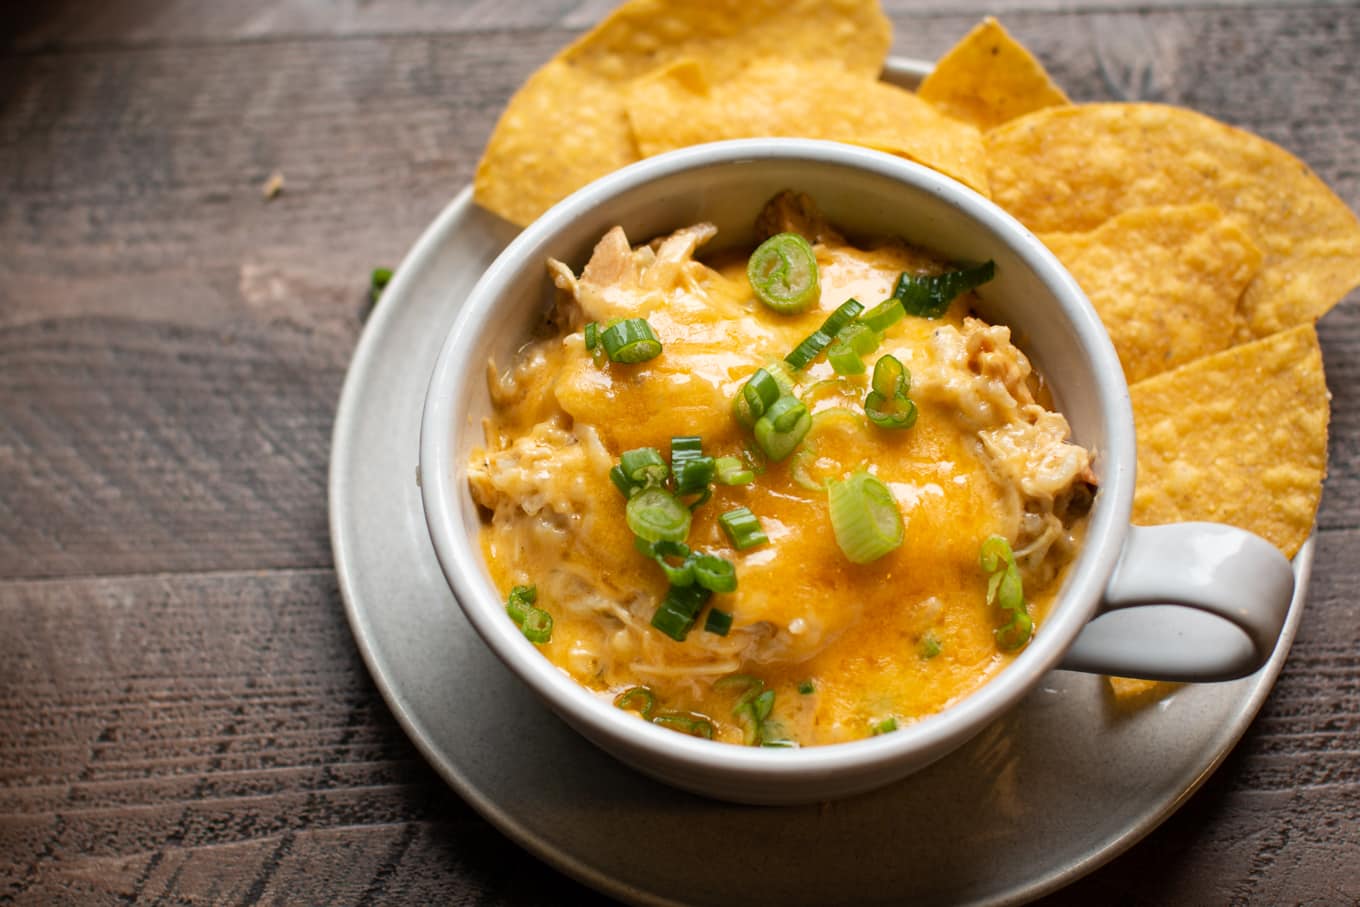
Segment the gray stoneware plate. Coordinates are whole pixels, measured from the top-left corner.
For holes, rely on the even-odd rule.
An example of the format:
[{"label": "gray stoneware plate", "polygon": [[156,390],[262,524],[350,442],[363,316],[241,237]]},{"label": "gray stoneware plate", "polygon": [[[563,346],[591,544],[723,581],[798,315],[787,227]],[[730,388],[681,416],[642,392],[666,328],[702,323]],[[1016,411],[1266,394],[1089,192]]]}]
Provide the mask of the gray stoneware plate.
[{"label": "gray stoneware plate", "polygon": [[[387,703],[424,756],[453,788],[500,830],[549,864],[610,895],[637,904],[723,905],[756,902],[786,905],[871,904],[1017,904],[1044,895],[1093,870],[1134,844],[1178,808],[1216,768],[1245,731],[1279,674],[1303,612],[1313,548],[1311,540],[1295,559],[1296,591],[1281,639],[1269,663],[1255,675],[1231,683],[1185,686],[1155,704],[1127,714],[1114,708],[1102,678],[1055,671],[1019,707],[956,753],[894,786],[852,799],[812,807],[758,808],[717,803],[667,788],[622,766],[564,725],[492,656],[462,615],[440,572],[424,524],[416,473],[422,399],[438,350],[464,296],[516,231],[474,205],[466,188],[446,208],[409,253],[362,334],[344,386],[334,432],[329,484],[330,526],[339,585],[358,646]],[[884,78],[912,88],[929,66],[895,59]]]}]

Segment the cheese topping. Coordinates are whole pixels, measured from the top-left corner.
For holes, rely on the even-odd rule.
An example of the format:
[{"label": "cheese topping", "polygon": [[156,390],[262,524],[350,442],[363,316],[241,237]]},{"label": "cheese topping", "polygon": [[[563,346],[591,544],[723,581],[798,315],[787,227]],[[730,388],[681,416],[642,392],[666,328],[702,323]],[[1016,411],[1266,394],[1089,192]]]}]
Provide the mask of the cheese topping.
[{"label": "cheese topping", "polygon": [[[868,376],[838,377],[822,355],[798,375],[797,394],[813,413],[813,428],[790,459],[767,465],[750,486],[715,486],[713,499],[695,509],[688,545],[733,561],[739,588],[711,600],[735,619],[726,637],[696,629],[678,643],[649,626],[668,585],[657,564],[637,551],[609,471],[626,449],[651,446],[666,454],[672,436],[700,435],[707,455],[741,455],[751,436],[732,416],[731,401],[755,370],[789,352],[847,298],[872,305],[889,296],[900,272],[940,273],[944,263],[897,241],[859,250],[798,204],[799,229],[815,246],[821,282],[821,301],[798,315],[772,313],[755,299],[740,260],[698,261],[694,253],[717,232],[701,223],[634,249],[620,227],[607,232],[579,277],[559,261],[548,265],[561,297],[550,319],[557,333],[526,345],[508,371],[489,370],[495,415],[486,426],[487,443],[468,463],[468,481],[487,518],[481,542],[497,586],[537,585],[539,606],[553,614],[556,629],[542,652],[577,681],[609,698],[644,685],[667,710],[707,717],[719,739],[741,743],[744,723],[732,714],[732,687],[713,681],[738,672],[755,676],[776,693],[769,724],[804,746],[859,738],[890,717],[899,725],[939,710],[979,687],[1014,657],[993,636],[1005,617],[986,600],[987,578],[977,561],[982,540],[1001,534],[1014,549],[1037,632],[1075,546],[1094,480],[1088,451],[1071,443],[1066,419],[1043,405],[1029,361],[1011,342],[1008,328],[969,316],[967,293],[940,319],[907,318],[888,329],[872,359],[891,353],[908,369],[919,419],[911,430],[883,431],[863,418]],[[904,544],[871,564],[851,564],[835,542],[822,483],[864,468],[888,486],[905,522]],[[662,355],[634,366],[595,360],[583,342],[585,323],[645,317],[662,343]],[[757,515],[770,543],[735,552],[716,520],[742,505]],[[780,198],[762,216],[762,225],[780,222]]]}]

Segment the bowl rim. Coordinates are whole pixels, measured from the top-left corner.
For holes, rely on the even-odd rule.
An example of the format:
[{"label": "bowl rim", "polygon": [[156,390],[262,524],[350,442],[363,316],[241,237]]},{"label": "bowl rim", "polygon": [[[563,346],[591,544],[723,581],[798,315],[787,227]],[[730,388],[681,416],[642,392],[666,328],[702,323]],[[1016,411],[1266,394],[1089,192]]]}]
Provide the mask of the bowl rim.
[{"label": "bowl rim", "polygon": [[[796,782],[854,769],[870,770],[934,750],[943,755],[1015,706],[1060,659],[1098,609],[1100,594],[1116,565],[1130,521],[1134,474],[1133,420],[1127,385],[1112,345],[1096,313],[1070,274],[1032,233],[997,205],[960,183],[904,158],[851,145],[808,139],[742,139],[695,146],[645,159],[599,179],[559,202],[511,241],[473,287],[445,338],[427,387],[420,432],[421,501],[436,557],[459,605],[491,651],[558,713],[596,743],[623,746],[631,755],[693,772]],[[1106,444],[1097,454],[1102,482],[1079,555],[1072,565],[1061,596],[1044,622],[1045,630],[1010,665],[976,690],[941,711],[903,726],[895,733],[846,742],[787,750],[737,746],[689,737],[638,720],[575,681],[549,661],[504,617],[504,606],[488,577],[456,504],[454,425],[460,424],[472,374],[484,374],[466,362],[468,349],[488,324],[497,298],[521,269],[543,264],[536,252],[581,216],[658,181],[696,170],[771,159],[870,171],[937,196],[1003,240],[1054,294],[1081,343],[1072,356],[1086,360],[1086,371],[1096,386]]]}]

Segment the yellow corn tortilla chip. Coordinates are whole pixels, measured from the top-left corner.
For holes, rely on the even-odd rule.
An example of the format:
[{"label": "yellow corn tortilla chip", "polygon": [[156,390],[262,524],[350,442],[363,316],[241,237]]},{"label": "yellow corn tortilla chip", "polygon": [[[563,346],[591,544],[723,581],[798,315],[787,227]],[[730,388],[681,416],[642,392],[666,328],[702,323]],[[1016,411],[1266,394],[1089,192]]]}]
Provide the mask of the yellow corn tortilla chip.
[{"label": "yellow corn tortilla chip", "polygon": [[1117,215],[1090,232],[1043,234],[1040,238],[1057,255],[1085,291],[1106,326],[1130,384],[1226,348],[1247,331],[1246,321],[1239,309],[1239,298],[1260,267],[1261,255],[1247,234],[1211,202],[1196,205],[1144,207]]},{"label": "yellow corn tortilla chip", "polygon": [[627,114],[642,155],[646,156],[708,141],[763,136],[803,137],[852,143],[904,156],[939,171],[986,195],[986,164],[979,130],[942,114],[911,93],[829,61],[811,63],[759,58],[735,75],[720,79],[698,60],[683,60],[630,85],[627,95]]},{"label": "yellow corn tortilla chip", "polygon": [[1131,386],[1138,450],[1133,522],[1148,525],[1199,520],[1228,523],[1267,538],[1291,558],[1311,533],[1325,473],[1329,399],[1316,332],[1312,324],[1305,325],[1217,353]]},{"label": "yellow corn tortilla chip", "polygon": [[870,76],[879,74],[891,42],[891,26],[875,0],[845,0],[835,3],[810,0],[630,0],[534,74],[513,97],[494,130],[475,174],[474,193],[478,204],[517,224],[526,225],[557,201],[591,181],[638,159],[621,95],[627,81],[676,59],[698,58],[717,79],[738,71],[752,56],[775,55],[791,60],[835,60],[850,70]]},{"label": "yellow corn tortilla chip", "polygon": [[1138,710],[1157,702],[1179,689],[1181,684],[1169,682],[1110,676],[1106,678],[1117,710],[1123,712]]},{"label": "yellow corn tortilla chip", "polygon": [[1246,231],[1264,255],[1261,270],[1244,295],[1243,308],[1252,334],[1259,337],[1318,318],[1360,283],[1360,221],[1302,162],[1271,142],[1189,110],[1161,105],[1115,103],[1046,108],[1009,122],[986,134],[993,199],[1036,232],[1087,231],[1120,213],[1136,207],[1214,201]]},{"label": "yellow corn tortilla chip", "polygon": [[918,95],[943,112],[985,130],[1038,109],[1069,103],[1067,96],[1051,79],[1041,63],[993,18],[987,17],[941,58],[919,87]]}]

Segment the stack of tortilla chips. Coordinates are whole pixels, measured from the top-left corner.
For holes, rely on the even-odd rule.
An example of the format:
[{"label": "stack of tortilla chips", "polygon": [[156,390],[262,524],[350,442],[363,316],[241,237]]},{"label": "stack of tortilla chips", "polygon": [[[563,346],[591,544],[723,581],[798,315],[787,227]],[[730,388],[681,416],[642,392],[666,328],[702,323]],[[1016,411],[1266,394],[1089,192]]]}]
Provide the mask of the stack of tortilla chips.
[{"label": "stack of tortilla chips", "polygon": [[489,142],[475,179],[476,200],[521,226],[585,183],[643,157],[706,141],[758,136],[810,137],[852,143],[911,158],[987,195],[1039,235],[1081,284],[1105,323],[1130,384],[1138,438],[1138,477],[1133,520],[1141,525],[1205,519],[1244,527],[1268,539],[1291,558],[1311,533],[1325,475],[1329,402],[1314,322],[1360,283],[1360,221],[1301,161],[1266,140],[1182,108],[1153,104],[1072,104],[1031,54],[988,18],[945,55],[915,93],[877,81],[891,43],[891,28],[875,0],[631,0],[538,71],[514,97]]}]

